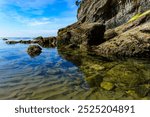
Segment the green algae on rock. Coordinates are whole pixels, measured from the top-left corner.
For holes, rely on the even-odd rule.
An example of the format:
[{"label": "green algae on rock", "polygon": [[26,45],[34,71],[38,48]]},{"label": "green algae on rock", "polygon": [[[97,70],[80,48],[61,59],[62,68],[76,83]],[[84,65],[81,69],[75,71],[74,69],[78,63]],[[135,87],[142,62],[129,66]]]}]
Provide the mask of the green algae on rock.
[{"label": "green algae on rock", "polygon": [[110,82],[105,82],[105,81],[101,83],[100,86],[104,89],[109,91],[113,89],[114,88],[114,84]]}]

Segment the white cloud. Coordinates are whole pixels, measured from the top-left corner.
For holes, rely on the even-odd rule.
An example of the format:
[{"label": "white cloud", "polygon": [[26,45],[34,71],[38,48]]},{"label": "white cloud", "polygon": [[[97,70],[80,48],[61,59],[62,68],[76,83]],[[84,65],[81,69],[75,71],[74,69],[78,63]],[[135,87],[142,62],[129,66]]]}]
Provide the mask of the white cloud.
[{"label": "white cloud", "polygon": [[[57,34],[57,30],[70,24],[76,21],[75,14],[76,13],[74,5],[72,6],[70,5],[74,4],[74,0],[0,0],[0,8],[1,6],[0,13],[0,19],[1,23],[0,32],[0,36],[40,36],[38,35],[46,36],[55,35]],[[71,7],[70,11],[63,11],[59,16],[51,17],[45,16],[45,17],[40,14],[42,14],[44,10],[43,8],[47,7],[47,5],[51,5],[57,2],[59,2],[59,4],[65,1],[67,5]],[[37,17],[30,17],[30,15],[28,15],[22,14],[17,11],[13,10],[7,11],[7,13],[1,11],[2,7],[5,7],[5,5],[12,4],[12,3],[18,7],[19,7],[24,10],[26,10],[30,13],[31,12],[35,14],[39,14],[39,16]]]}]

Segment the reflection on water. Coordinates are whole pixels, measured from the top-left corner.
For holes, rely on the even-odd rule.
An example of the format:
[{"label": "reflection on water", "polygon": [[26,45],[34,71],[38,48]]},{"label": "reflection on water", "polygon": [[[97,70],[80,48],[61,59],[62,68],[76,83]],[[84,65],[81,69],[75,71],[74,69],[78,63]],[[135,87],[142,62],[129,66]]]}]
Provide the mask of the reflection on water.
[{"label": "reflection on water", "polygon": [[113,61],[109,60],[105,61],[94,57],[76,54],[69,54],[72,52],[68,52],[62,53],[63,52],[58,52],[56,48],[43,48],[42,52],[38,57],[32,58],[28,55],[26,51],[29,45],[18,44],[14,45],[5,45],[4,41],[0,40],[0,99],[150,99],[150,61],[148,60],[127,59],[123,60],[117,60]]}]

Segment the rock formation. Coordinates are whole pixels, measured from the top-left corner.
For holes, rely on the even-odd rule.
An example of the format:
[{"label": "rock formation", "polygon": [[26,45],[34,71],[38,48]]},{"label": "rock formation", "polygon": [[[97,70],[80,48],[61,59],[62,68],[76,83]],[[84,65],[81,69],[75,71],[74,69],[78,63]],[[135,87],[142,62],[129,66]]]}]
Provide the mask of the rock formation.
[{"label": "rock formation", "polygon": [[105,57],[115,56],[120,57],[124,57],[128,56],[133,57],[150,57],[150,4],[150,0],[95,0],[82,0],[82,1],[78,10],[78,15],[77,13],[78,20],[77,22],[65,28],[59,30],[57,40],[58,38],[58,49],[60,49],[60,51],[65,49],[68,50],[72,49],[72,51],[76,51],[77,49],[81,51],[91,52],[94,54]]},{"label": "rock formation", "polygon": [[105,23],[105,24],[107,28],[113,28],[122,24],[126,22],[133,16],[139,13],[141,13],[150,9],[150,0],[82,0],[82,2],[79,9],[78,8],[78,12],[77,16],[79,21],[84,22],[96,22]]},{"label": "rock formation", "polygon": [[27,53],[32,57],[34,57],[40,55],[42,51],[42,48],[40,46],[36,45],[30,45],[27,50]]}]

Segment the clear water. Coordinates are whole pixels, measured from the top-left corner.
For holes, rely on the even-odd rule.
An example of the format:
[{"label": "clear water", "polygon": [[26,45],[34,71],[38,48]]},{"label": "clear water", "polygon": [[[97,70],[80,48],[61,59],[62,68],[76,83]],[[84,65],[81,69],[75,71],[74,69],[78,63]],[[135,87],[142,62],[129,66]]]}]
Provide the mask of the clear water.
[{"label": "clear water", "polygon": [[[66,54],[62,52],[58,52],[57,48],[43,48],[42,53],[38,56],[33,58],[28,55],[26,51],[29,45],[23,44],[7,45],[4,41],[0,39],[0,99],[55,99],[85,99],[133,99],[150,99],[150,63],[149,59],[144,59],[140,60],[132,59],[121,60],[111,61],[105,61],[95,57],[90,56],[78,55],[70,55],[69,52]],[[113,88],[110,90],[105,89],[100,84],[105,81],[113,84]],[[20,38],[12,38],[16,39],[20,40]]]}]

